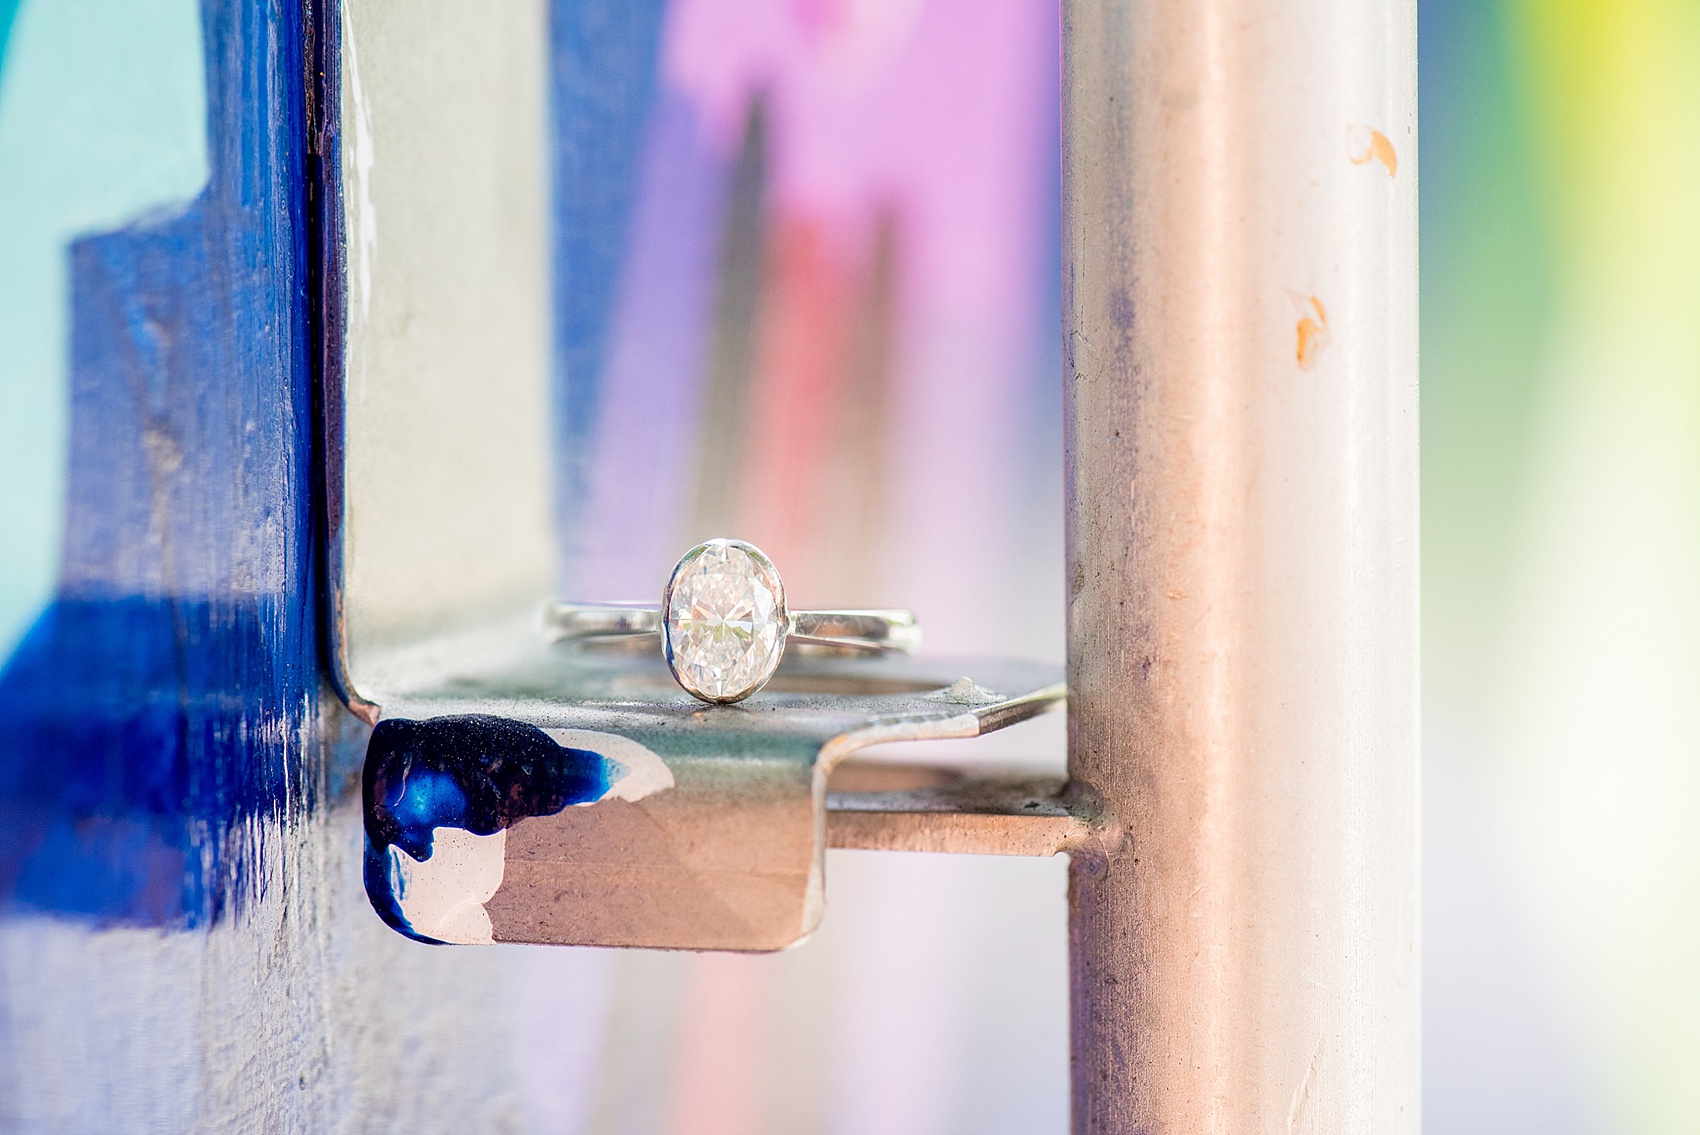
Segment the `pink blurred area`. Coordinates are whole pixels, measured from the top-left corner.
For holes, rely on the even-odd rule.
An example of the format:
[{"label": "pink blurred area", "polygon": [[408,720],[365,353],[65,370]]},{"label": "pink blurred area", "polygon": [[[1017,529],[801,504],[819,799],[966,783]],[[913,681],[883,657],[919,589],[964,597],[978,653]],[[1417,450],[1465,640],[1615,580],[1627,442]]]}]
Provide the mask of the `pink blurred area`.
[{"label": "pink blurred area", "polygon": [[727,157],[735,153],[751,99],[766,95],[773,121],[772,197],[782,223],[818,225],[842,272],[867,271],[880,214],[894,214],[904,235],[903,293],[918,330],[932,320],[967,319],[997,335],[1030,334],[1047,163],[1055,163],[1056,12],[1053,5],[1017,2],[987,5],[964,0],[682,0],[670,10],[661,63],[666,81],[698,108],[705,132]]},{"label": "pink blurred area", "polygon": [[[578,562],[565,573],[583,599],[656,597],[678,555],[694,541],[718,534],[752,540],[777,562],[794,606],[910,606],[921,616],[929,652],[1027,655],[1062,661],[1061,392],[1056,343],[1057,9],[1043,0],[674,0],[665,13],[658,70],[613,315]],[[832,852],[827,924],[812,941],[776,957],[630,955],[607,961],[601,1068],[589,1128],[711,1135],[766,1131],[916,1132],[1062,1130],[1067,1123],[1064,862]],[[1056,722],[995,741],[996,757],[1061,760],[1061,730]]]},{"label": "pink blurred area", "polygon": [[[1010,557],[1026,557],[1020,524],[996,515],[1032,494],[1034,455],[1055,461],[1035,435],[1035,402],[1059,401],[1046,340],[1055,336],[1047,253],[1055,237],[1056,13],[1032,1],[985,6],[955,0],[836,3],[765,0],[680,0],[666,12],[659,81],[612,335],[591,493],[589,554],[573,575],[584,594],[640,598],[659,589],[674,558],[697,537],[731,534],[754,541],[777,560],[796,604],[902,603],[922,610],[931,642],[950,649],[997,650],[981,612],[1012,602]],[[752,115],[759,115],[760,249],[741,277],[727,254],[740,186],[733,171],[751,147]],[[732,375],[735,429],[725,429],[728,375],[715,375],[715,343],[727,340],[727,289],[754,292],[747,361]],[[706,448],[735,448],[731,478],[713,478]],[[695,508],[706,482],[729,499],[711,518]]]}]

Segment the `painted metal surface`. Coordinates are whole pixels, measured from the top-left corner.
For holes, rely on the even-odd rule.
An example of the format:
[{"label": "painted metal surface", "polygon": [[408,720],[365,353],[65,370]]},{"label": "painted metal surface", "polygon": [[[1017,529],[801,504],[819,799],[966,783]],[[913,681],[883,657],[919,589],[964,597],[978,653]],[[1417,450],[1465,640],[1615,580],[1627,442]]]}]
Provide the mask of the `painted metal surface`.
[{"label": "painted metal surface", "polygon": [[257,896],[255,827],[310,805],[313,785],[293,770],[317,710],[318,642],[311,602],[311,415],[305,302],[305,228],[297,187],[302,179],[299,26],[246,3],[213,4],[205,10],[209,179],[204,193],[182,211],[79,240],[70,248],[71,295],[69,473],[57,598],[28,631],[0,674],[0,799],[6,815],[4,898],[7,909],[80,914],[94,920],[181,927],[208,924]]},{"label": "painted metal surface", "polygon": [[1118,815],[1127,837],[1106,856],[1076,856],[1071,867],[1074,1129],[1079,1132],[1316,1131],[1415,1132],[1420,1128],[1417,921],[1417,365],[1415,10],[1410,1],[1289,3],[1273,10],[1239,0],[1072,2],[1064,4],[1064,193],[1069,485],[1070,770]]},{"label": "painted metal surface", "polygon": [[70,246],[88,235],[120,229],[148,216],[180,213],[208,183],[207,114],[200,13],[197,0],[81,0],[76,3],[5,5],[0,16],[0,314],[0,548],[0,657],[8,654],[55,594],[61,570],[70,437]]},{"label": "painted metal surface", "polygon": [[[315,593],[304,176],[303,13],[299,6],[214,0],[201,8],[209,182],[191,204],[76,241],[70,252],[69,484],[57,595],[0,670],[0,1131],[29,1132],[479,1130],[572,1123],[573,1108],[529,1087],[514,1047],[529,1018],[514,989],[525,982],[530,1005],[554,1004],[585,981],[585,967],[459,962],[401,940],[373,917],[359,886],[358,766],[365,739],[322,689]],[[8,43],[8,70],[25,41],[21,32]],[[550,1035],[571,1044],[572,1018]]]}]

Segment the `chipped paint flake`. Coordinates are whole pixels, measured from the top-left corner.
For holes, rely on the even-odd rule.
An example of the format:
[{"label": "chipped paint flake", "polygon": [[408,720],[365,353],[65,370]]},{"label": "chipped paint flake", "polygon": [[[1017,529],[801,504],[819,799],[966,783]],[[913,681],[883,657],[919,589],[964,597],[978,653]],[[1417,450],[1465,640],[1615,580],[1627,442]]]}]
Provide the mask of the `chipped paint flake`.
[{"label": "chipped paint flake", "polygon": [[556,743],[568,748],[596,751],[618,768],[610,776],[611,783],[606,793],[599,799],[617,799],[633,802],[675,786],[673,772],[656,753],[634,740],[615,734],[597,731],[553,729],[544,730]]},{"label": "chipped paint flake", "polygon": [[508,828],[607,800],[638,801],[676,786],[672,771],[659,755],[633,739],[601,731],[550,729],[488,715],[448,715],[425,720],[387,719],[376,726],[369,744],[363,788],[367,840],[365,882],[375,909],[392,927],[413,938],[434,943],[487,944],[502,934],[487,906],[504,884]]},{"label": "chipped paint flake", "polygon": [[422,862],[394,844],[388,848],[390,884],[398,904],[416,934],[448,944],[493,944],[493,923],[484,905],[496,894],[504,878],[506,830],[484,836],[454,827],[434,828],[432,854]]},{"label": "chipped paint flake", "polygon": [[1347,127],[1347,152],[1350,159],[1355,165],[1366,165],[1377,160],[1385,167],[1390,179],[1396,177],[1398,164],[1397,154],[1391,140],[1381,131],[1363,125],[1355,125]]},{"label": "chipped paint flake", "polygon": [[1313,296],[1293,297],[1300,314],[1296,324],[1296,342],[1295,355],[1298,366],[1303,370],[1309,370],[1330,341],[1330,332],[1326,309],[1318,298]]}]

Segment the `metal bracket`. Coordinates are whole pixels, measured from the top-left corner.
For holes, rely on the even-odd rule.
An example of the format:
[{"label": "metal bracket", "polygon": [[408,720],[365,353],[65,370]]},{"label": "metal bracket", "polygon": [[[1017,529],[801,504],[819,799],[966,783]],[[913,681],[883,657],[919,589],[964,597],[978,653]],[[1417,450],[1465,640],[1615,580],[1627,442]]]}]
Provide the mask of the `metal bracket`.
[{"label": "metal bracket", "polygon": [[765,690],[737,706],[709,706],[681,692],[658,659],[599,655],[547,646],[532,627],[508,625],[401,650],[372,669],[383,677],[370,695],[378,719],[369,746],[364,779],[367,890],[378,912],[399,931],[430,942],[517,942],[758,951],[792,946],[814,931],[823,913],[826,846],[1048,855],[1083,842],[1090,833],[1053,780],[974,778],[948,770],[866,764],[829,788],[829,779],[847,756],[876,743],[980,736],[1061,705],[1064,694],[1057,668],[1012,662],[849,658],[800,660],[784,667]]},{"label": "metal bracket", "polygon": [[[978,736],[1061,704],[1061,668],[985,661],[792,657],[763,692],[736,706],[706,706],[680,691],[658,658],[551,648],[536,623],[559,580],[545,421],[552,401],[546,249],[551,224],[534,166],[545,106],[523,93],[543,89],[542,58],[530,36],[471,35],[452,77],[419,65],[443,30],[363,0],[346,0],[327,44],[319,260],[331,678],[349,709],[373,726],[364,778],[367,888],[382,916],[403,933],[436,942],[516,941],[736,950],[775,950],[803,939],[820,921],[827,845],[1048,854],[1073,845],[1082,830],[1053,786],[942,784],[922,792],[829,792],[828,775],[848,754],[874,743]],[[504,122],[479,138],[477,161],[440,142],[444,120]],[[376,177],[361,144],[407,176]],[[384,256],[375,256],[375,217],[383,217]],[[343,65],[359,54],[366,87]]]}]

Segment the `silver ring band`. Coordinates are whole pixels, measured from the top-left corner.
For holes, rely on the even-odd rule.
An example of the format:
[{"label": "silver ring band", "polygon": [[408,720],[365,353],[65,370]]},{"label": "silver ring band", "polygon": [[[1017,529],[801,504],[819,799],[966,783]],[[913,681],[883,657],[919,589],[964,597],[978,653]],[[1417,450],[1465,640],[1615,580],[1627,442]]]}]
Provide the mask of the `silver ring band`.
[{"label": "silver ring band", "polygon": [[551,603],[543,613],[543,632],[552,642],[577,644],[635,642],[657,638],[664,658],[681,688],[704,702],[733,704],[756,693],[775,673],[788,646],[821,651],[878,654],[915,651],[921,632],[913,612],[896,610],[790,611],[778,570],[760,549],[742,540],[715,538],[690,548],[673,568],[658,608],[640,604]]},{"label": "silver ring band", "polygon": [[[891,609],[887,610],[790,611],[787,637],[790,643],[863,653],[912,653],[920,646],[921,630],[912,611]],[[660,608],[638,604],[583,604],[556,602],[547,605],[543,615],[543,629],[551,643],[574,643],[661,635],[662,615]]]}]

